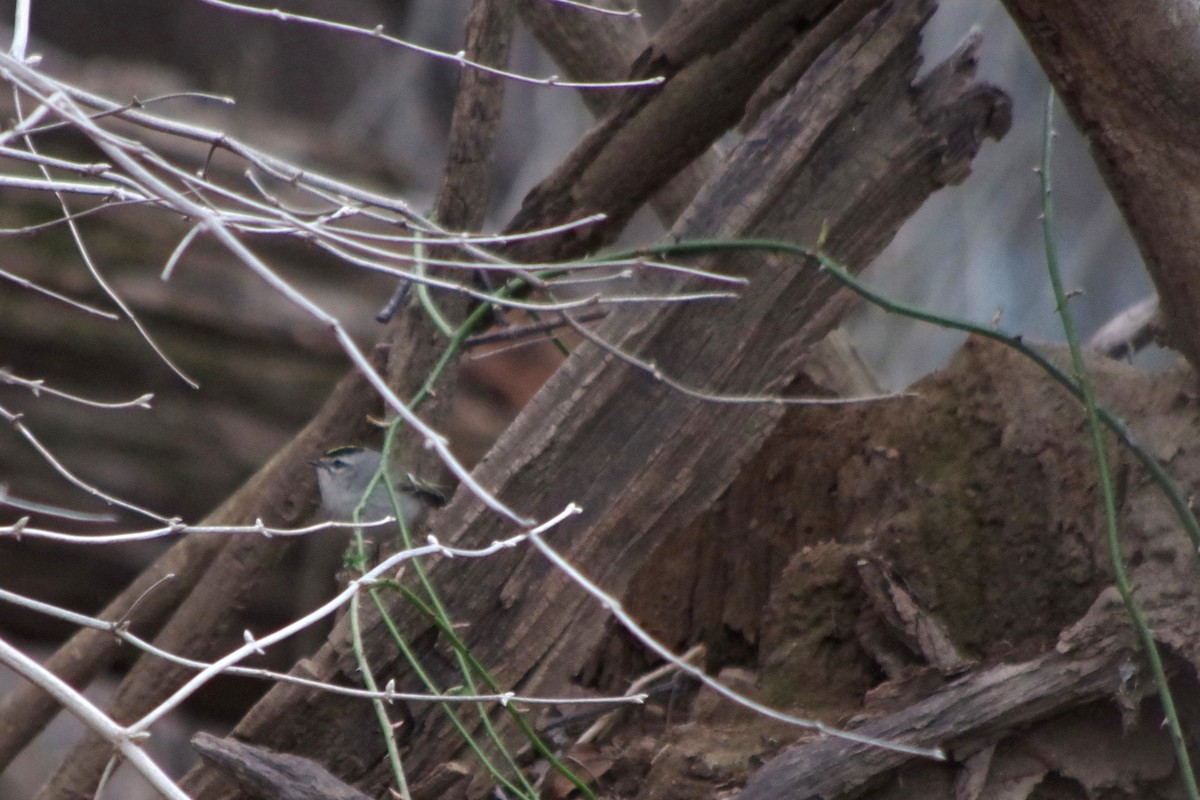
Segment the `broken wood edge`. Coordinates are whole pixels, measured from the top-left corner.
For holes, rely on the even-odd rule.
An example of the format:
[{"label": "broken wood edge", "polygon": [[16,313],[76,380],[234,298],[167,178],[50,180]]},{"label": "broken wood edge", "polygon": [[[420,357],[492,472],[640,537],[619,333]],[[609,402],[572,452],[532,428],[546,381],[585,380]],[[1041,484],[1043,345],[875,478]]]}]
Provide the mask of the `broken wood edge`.
[{"label": "broken wood edge", "polygon": [[[1126,690],[1128,670],[1144,671],[1144,661],[1131,650],[1125,638],[1112,637],[1071,653],[1049,652],[1024,662],[997,665],[965,676],[902,711],[866,723],[854,729],[856,733],[923,746],[942,746],[954,761],[963,761],[1017,729],[1081,704],[1119,695]],[[776,757],[754,775],[736,800],[781,800],[785,798],[853,796],[886,776],[888,772],[912,760],[911,756],[827,737],[800,744]]]}]

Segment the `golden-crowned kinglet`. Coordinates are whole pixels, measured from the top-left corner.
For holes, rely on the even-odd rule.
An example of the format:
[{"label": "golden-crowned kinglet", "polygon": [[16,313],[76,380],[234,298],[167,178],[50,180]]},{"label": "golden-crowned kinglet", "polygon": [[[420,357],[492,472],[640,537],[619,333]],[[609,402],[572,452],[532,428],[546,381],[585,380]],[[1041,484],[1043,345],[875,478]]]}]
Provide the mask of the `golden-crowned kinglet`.
[{"label": "golden-crowned kinglet", "polygon": [[[352,521],[354,509],[363,503],[360,519],[366,521],[382,519],[395,513],[391,500],[382,479],[376,482],[365,502],[363,498],[369,484],[380,469],[382,457],[379,452],[365,448],[349,446],[330,450],[322,458],[309,462],[316,468],[323,509],[333,521]],[[416,525],[429,507],[439,507],[445,504],[445,497],[432,488],[421,483],[407,473],[395,488],[406,528]]]}]

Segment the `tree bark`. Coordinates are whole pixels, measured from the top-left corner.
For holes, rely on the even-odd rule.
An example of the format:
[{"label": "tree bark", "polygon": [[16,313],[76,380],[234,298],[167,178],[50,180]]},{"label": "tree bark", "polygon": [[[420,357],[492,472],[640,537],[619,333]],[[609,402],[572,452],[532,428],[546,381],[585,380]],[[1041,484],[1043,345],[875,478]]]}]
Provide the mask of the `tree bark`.
[{"label": "tree bark", "polygon": [[[953,760],[960,763],[998,739],[1053,714],[1095,700],[1108,700],[1120,690],[1120,667],[1133,668],[1127,643],[1107,642],[1083,652],[1064,655],[1052,652],[1022,663],[1001,665],[971,674],[939,692],[896,713],[854,729],[857,734],[915,746],[942,747]],[[899,766],[913,760],[914,756],[832,737],[796,746],[760,770],[738,796],[738,800],[779,800],[814,797],[831,798],[858,796]]]},{"label": "tree bark", "polygon": [[1170,0],[1131,4],[1113,0],[1005,0],[1005,4],[1053,83],[1055,90],[1092,146],[1094,157],[1138,244],[1159,294],[1167,344],[1183,353],[1193,367],[1200,367],[1200,271],[1195,270],[1195,254],[1200,243],[1195,222],[1200,212],[1200,153],[1194,131],[1200,108],[1200,62],[1195,41],[1200,28],[1194,4]]},{"label": "tree bark", "polygon": [[[921,27],[931,12],[931,2],[891,5],[868,16],[753,132],[676,226],[676,236],[774,236],[814,243],[824,229],[828,249],[853,265],[863,266],[928,194],[948,182],[962,180],[983,137],[1003,134],[1008,124],[1008,101],[999,91],[973,83],[973,50],[968,47],[914,86]],[[780,418],[779,406],[707,403],[688,398],[591,343],[577,349],[477,468],[475,478],[522,512],[544,519],[574,500],[587,512],[548,535],[566,557],[617,596],[660,540],[710,506]],[[809,348],[834,325],[844,304],[835,284],[803,261],[745,254],[704,258],[699,265],[752,279],[737,301],[706,306],[670,305],[653,314],[627,309],[612,314],[600,328],[600,336],[678,380],[716,392],[771,393],[788,384]],[[503,686],[519,692],[547,693],[569,681],[602,633],[603,612],[567,578],[528,550],[480,561],[433,564],[431,570],[448,608],[471,624],[459,633]],[[234,735],[254,743],[323,760],[332,770],[369,793],[378,793],[388,780],[379,738],[362,706],[295,686],[279,685],[242,721]],[[423,707],[397,705],[410,746],[404,761],[418,798],[447,793],[445,769],[455,764],[464,742]],[[433,532],[441,541],[477,545],[512,533],[475,498],[460,494],[435,522]],[[395,678],[398,689],[416,686],[378,619],[368,614],[363,625],[367,658],[384,681]],[[303,671],[328,680],[355,680],[345,622]],[[435,629],[401,602],[391,607],[421,658],[444,681]],[[227,797],[218,778],[202,768],[186,779],[185,786],[201,798]],[[681,287],[657,278],[650,282],[656,291]]]},{"label": "tree bark", "polygon": [[[524,240],[506,249],[508,255],[526,261],[576,258],[612,241],[647,196],[658,191],[742,119],[747,104],[761,84],[800,42],[818,52],[826,48],[867,10],[858,3],[844,3],[857,9],[858,15],[832,14],[841,4],[827,0],[720,0],[710,4],[686,3],[670,18],[631,68],[629,78],[665,77],[662,86],[626,89],[608,113],[564,161],[560,167],[529,193],[507,229],[511,232],[534,230],[562,223],[574,216],[605,213],[604,221],[557,236]],[[821,24],[832,15],[837,24]]]}]

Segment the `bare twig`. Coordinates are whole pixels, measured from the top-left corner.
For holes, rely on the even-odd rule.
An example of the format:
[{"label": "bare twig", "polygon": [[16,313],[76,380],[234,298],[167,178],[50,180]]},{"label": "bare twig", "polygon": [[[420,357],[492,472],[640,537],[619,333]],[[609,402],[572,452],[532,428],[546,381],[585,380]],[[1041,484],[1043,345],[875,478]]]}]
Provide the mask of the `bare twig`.
[{"label": "bare twig", "polygon": [[521,83],[575,89],[625,89],[657,86],[663,82],[662,77],[652,76],[644,79],[606,82],[583,82],[565,81],[556,76],[537,78],[512,72],[469,60],[463,52],[450,53],[423,46],[385,34],[382,25],[369,29],[321,18],[287,12],[276,9],[260,8],[224,0],[198,0],[205,4],[253,16],[269,17],[284,22],[297,22],[338,32],[361,36],[391,44],[435,59],[444,60]]}]

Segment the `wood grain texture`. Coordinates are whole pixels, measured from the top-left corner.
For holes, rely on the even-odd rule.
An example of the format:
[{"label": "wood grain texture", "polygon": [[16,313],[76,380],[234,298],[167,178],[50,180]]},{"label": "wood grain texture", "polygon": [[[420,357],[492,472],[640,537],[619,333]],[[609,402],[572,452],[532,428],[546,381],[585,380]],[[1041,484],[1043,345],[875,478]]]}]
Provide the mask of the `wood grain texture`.
[{"label": "wood grain texture", "polygon": [[527,240],[509,248],[509,255],[522,260],[578,257],[611,241],[642,203],[636,199],[658,191],[742,118],[747,101],[801,40],[822,51],[855,20],[843,20],[841,26],[819,24],[840,4],[826,0],[720,0],[710,3],[683,3],[630,69],[629,78],[665,77],[661,86],[626,89],[605,116],[551,175],[530,191],[508,228],[510,232],[533,230],[563,222],[576,215],[604,212],[606,221],[559,236]]},{"label": "wood grain texture", "polygon": [[[940,692],[897,713],[865,724],[854,732],[919,746],[948,746],[952,759],[962,760],[1003,734],[1057,711],[1114,695],[1119,687],[1119,667],[1130,664],[1128,649],[1113,642],[1068,656],[1052,652],[1022,663],[1001,665],[965,677]],[[838,739],[828,738],[796,746],[773,760],[756,775],[738,796],[738,800],[781,800],[792,798],[857,796],[895,767],[913,760],[912,756]]]},{"label": "wood grain texture", "polygon": [[1161,299],[1167,343],[1182,352],[1194,367],[1200,366],[1200,277],[1193,265],[1200,236],[1195,225],[1200,205],[1200,153],[1194,131],[1200,108],[1200,56],[1195,43],[1199,29],[1194,4],[1170,0],[1131,4],[1110,0],[1083,3],[1078,0],[1005,0],[1005,4],[1050,78],[1060,98],[1091,145],[1095,159],[1136,240]]},{"label": "wood grain texture", "polygon": [[[676,227],[678,237],[770,235],[810,242],[827,225],[831,249],[858,267],[866,262],[931,191],[963,176],[983,137],[1000,135],[1007,128],[1007,101],[1000,92],[971,81],[972,51],[965,49],[914,88],[919,32],[933,4],[920,2],[889,6],[870,16],[751,134]],[[777,406],[698,403],[594,346],[584,345],[571,356],[476,469],[477,480],[524,513],[544,518],[574,500],[586,513],[549,534],[552,541],[570,559],[617,596],[656,543],[711,504],[773,427],[781,412]],[[683,381],[718,392],[771,392],[788,383],[808,349],[836,322],[836,288],[808,264],[759,255],[702,259],[702,265],[752,278],[737,302],[614,312],[599,329],[604,337]],[[526,549],[488,560],[433,564],[434,578],[457,618],[472,621],[460,633],[505,688],[521,692],[550,692],[570,679],[602,632],[604,613],[571,582]],[[336,773],[370,793],[388,781],[377,733],[363,723],[363,707],[307,690],[279,685],[244,719],[235,734],[260,745],[322,758]],[[464,743],[426,708],[414,704],[397,711],[411,746],[404,759],[418,798],[444,795],[440,766],[456,762]],[[467,546],[512,534],[474,498],[460,494],[433,524],[438,538]],[[378,620],[369,615],[364,623],[368,659],[401,690],[415,687]],[[344,625],[338,625],[326,647],[304,668],[330,680],[350,680],[355,670]],[[433,674],[452,682],[430,626],[406,607],[393,608]],[[198,798],[227,797],[200,771],[185,784]],[[680,288],[682,282],[651,278],[648,289]]]},{"label": "wood grain texture", "polygon": [[367,796],[347,786],[314,761],[286,754],[276,753],[229,739],[222,739],[203,732],[193,737],[192,743],[206,763],[230,776],[238,784],[248,797],[257,800],[310,800],[316,796],[324,800],[370,800]]}]

